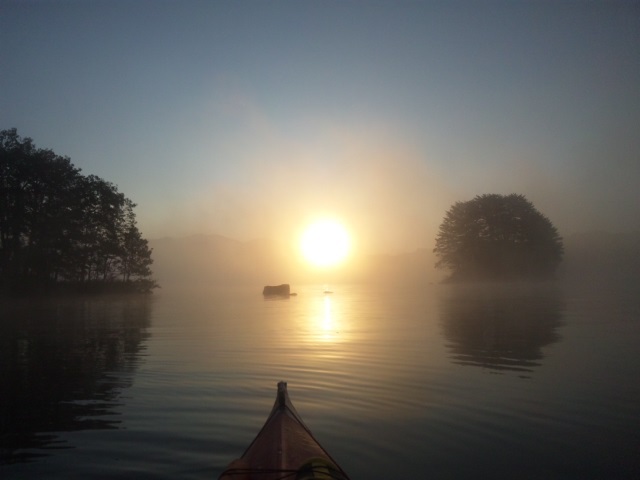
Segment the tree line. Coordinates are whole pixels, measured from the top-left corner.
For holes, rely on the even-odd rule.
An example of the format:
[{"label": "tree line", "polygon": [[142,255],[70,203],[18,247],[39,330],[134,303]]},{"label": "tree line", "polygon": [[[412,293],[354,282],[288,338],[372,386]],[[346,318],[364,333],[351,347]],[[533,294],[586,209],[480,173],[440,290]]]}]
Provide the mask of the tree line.
[{"label": "tree line", "polygon": [[3,291],[44,289],[64,285],[87,289],[137,290],[148,291],[157,285],[151,278],[152,251],[138,229],[134,209],[136,205],[117,189],[115,185],[94,175],[85,176],[71,162],[69,158],[57,155],[52,150],[37,148],[31,138],[21,138],[14,129],[0,131],[0,287]]}]

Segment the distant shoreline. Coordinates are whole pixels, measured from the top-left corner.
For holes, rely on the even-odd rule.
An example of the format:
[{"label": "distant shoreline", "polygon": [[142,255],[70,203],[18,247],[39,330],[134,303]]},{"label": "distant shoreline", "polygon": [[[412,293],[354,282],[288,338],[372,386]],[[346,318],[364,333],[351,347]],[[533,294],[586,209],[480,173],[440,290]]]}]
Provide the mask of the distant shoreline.
[{"label": "distant shoreline", "polygon": [[100,281],[78,282],[61,282],[45,285],[39,285],[24,283],[20,284],[6,285],[0,288],[0,297],[30,297],[80,295],[89,294],[93,295],[122,294],[148,295],[152,294],[154,289],[161,287],[153,280],[136,280],[134,281],[114,281],[108,282]]}]

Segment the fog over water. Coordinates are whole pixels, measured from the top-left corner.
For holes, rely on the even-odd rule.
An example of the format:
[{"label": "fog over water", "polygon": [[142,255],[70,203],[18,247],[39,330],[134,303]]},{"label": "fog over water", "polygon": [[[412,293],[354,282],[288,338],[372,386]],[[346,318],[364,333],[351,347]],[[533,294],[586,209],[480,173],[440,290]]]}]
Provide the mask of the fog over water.
[{"label": "fog over water", "polygon": [[638,282],[631,290],[595,281],[586,289],[560,283],[494,285],[391,283],[331,283],[332,294],[323,294],[325,284],[292,284],[296,297],[265,298],[250,284],[229,285],[218,284],[171,284],[148,296],[91,296],[31,301],[3,299],[0,327],[0,426],[0,474],[3,479],[88,477],[93,478],[214,478],[243,451],[260,428],[274,401],[276,381],[287,379],[294,404],[310,428],[352,478],[411,478],[423,471],[436,478],[633,478],[640,467],[637,448],[640,361],[636,350],[640,338]]},{"label": "fog over water", "polygon": [[[167,285],[181,284],[192,285],[199,284],[226,285],[249,284],[258,287],[263,284],[348,282],[367,283],[396,283],[400,285],[437,283],[446,279],[448,272],[435,269],[436,258],[430,249],[418,249],[409,253],[393,255],[355,255],[343,265],[328,269],[309,269],[303,260],[299,249],[293,244],[279,244],[267,241],[242,242],[219,236],[198,235],[189,237],[155,239],[150,242],[155,258],[154,271],[159,283]],[[558,280],[576,286],[599,288],[635,287],[640,283],[640,232],[633,232],[613,234],[602,231],[572,235],[564,239],[565,255],[556,276]]]}]

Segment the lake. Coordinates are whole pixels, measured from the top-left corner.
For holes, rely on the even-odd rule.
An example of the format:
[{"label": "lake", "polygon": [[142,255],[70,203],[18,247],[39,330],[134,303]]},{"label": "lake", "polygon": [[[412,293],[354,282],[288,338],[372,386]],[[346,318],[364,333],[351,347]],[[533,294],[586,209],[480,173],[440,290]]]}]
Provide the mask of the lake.
[{"label": "lake", "polygon": [[8,300],[0,302],[0,478],[88,478],[215,479],[229,462],[240,455],[259,430],[273,405],[278,380],[287,380],[292,401],[306,423],[352,479],[522,478],[527,479],[640,478],[640,295],[636,286],[625,289],[572,288],[565,285],[515,285],[499,286],[432,284],[403,288],[380,285],[331,285],[334,294],[324,295],[324,285],[292,286],[296,297],[264,299],[260,286],[229,288],[162,288],[150,297],[122,296]]}]

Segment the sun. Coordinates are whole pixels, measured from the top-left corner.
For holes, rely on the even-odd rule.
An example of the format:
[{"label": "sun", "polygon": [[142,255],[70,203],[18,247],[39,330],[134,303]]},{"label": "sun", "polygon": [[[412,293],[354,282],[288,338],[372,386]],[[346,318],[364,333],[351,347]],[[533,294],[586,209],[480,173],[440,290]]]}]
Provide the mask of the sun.
[{"label": "sun", "polygon": [[350,245],[350,238],[348,232],[339,222],[332,220],[319,220],[309,225],[304,231],[301,238],[301,250],[306,260],[316,266],[323,267],[328,267],[336,265],[343,261],[348,256]]}]

